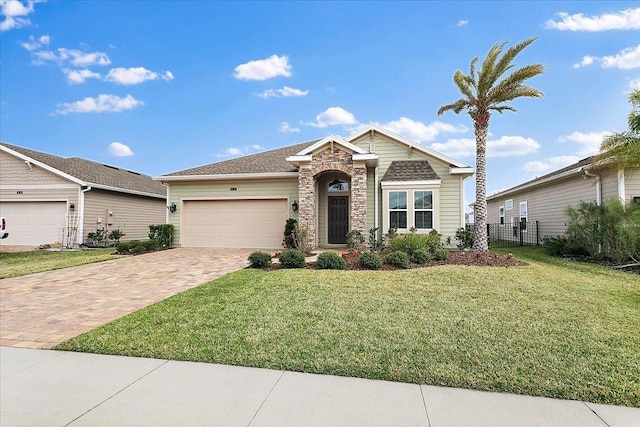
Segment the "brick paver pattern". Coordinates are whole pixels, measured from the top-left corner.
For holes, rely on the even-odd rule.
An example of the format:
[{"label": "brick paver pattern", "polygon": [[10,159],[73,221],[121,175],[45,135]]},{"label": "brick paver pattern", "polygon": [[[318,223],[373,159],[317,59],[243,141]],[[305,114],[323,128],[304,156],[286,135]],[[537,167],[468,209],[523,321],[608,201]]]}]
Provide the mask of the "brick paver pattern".
[{"label": "brick paver pattern", "polygon": [[98,263],[0,280],[0,345],[31,348],[49,348],[87,331],[186,290],[248,266],[247,258],[251,250],[237,249],[211,249],[177,248],[171,250],[124,258]]}]

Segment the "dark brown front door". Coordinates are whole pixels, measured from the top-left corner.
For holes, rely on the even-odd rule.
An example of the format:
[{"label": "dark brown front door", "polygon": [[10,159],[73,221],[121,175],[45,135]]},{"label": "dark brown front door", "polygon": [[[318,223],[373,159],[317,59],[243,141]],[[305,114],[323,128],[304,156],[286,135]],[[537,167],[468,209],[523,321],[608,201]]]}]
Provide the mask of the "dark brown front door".
[{"label": "dark brown front door", "polygon": [[348,196],[328,196],[328,244],[346,244],[346,235],[348,231]]}]

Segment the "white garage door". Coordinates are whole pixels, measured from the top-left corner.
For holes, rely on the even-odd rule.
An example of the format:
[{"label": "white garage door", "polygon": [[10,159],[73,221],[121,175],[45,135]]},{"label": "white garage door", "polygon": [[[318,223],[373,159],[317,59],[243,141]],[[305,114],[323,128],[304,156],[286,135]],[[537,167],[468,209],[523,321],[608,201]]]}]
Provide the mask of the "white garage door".
[{"label": "white garage door", "polygon": [[62,232],[66,225],[66,202],[28,202],[4,202],[0,203],[0,216],[6,217],[7,225],[8,237],[0,240],[0,245],[31,245],[52,244],[61,241]]},{"label": "white garage door", "polygon": [[288,217],[288,202],[284,199],[268,200],[226,200],[204,201],[185,201],[181,228],[182,242],[185,247],[246,248],[276,248],[281,247],[285,223]]}]

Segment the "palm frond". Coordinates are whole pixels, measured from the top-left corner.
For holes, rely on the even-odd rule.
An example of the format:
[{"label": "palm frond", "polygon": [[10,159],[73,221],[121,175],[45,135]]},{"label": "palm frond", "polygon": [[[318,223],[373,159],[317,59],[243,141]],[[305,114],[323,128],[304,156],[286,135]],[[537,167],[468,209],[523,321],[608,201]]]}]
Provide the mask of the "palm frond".
[{"label": "palm frond", "polygon": [[612,164],[616,169],[636,168],[640,168],[640,137],[637,133],[626,131],[607,136],[603,140],[599,152],[592,161],[592,164],[599,166],[606,164]]},{"label": "palm frond", "polygon": [[501,114],[503,114],[504,111],[509,111],[516,112],[517,114],[518,110],[515,107],[507,105],[501,105],[497,106],[493,106],[488,108],[490,110],[496,111]]},{"label": "palm frond", "polygon": [[534,37],[523,41],[508,49],[497,64],[496,63],[495,70],[496,76],[491,76],[494,78],[493,82],[495,83],[499,77],[507,71],[515,66],[512,62],[520,52],[535,41],[538,37]]},{"label": "palm frond", "polygon": [[474,83],[473,79],[468,76],[464,75],[459,69],[454,75],[453,80],[456,85],[462,94],[470,100],[475,99],[472,89]]},{"label": "palm frond", "polygon": [[447,111],[452,111],[458,115],[462,110],[467,109],[473,106],[465,99],[460,99],[453,103],[445,105],[439,108],[437,113],[438,117]]},{"label": "palm frond", "polygon": [[499,56],[502,52],[507,42],[503,42],[501,43],[495,43],[489,51],[482,64],[478,77],[478,85],[477,89],[478,93],[478,98],[483,98],[484,96],[496,80],[492,81],[496,62]]},{"label": "palm frond", "polygon": [[632,104],[633,110],[629,113],[628,120],[630,131],[637,133],[640,133],[640,89],[634,89],[629,96],[629,102]]}]

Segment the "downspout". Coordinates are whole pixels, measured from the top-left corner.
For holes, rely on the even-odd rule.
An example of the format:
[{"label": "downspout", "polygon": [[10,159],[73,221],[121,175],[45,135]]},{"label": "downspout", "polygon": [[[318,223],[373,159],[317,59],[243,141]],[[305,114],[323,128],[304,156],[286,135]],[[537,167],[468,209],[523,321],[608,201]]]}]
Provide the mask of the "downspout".
[{"label": "downspout", "polygon": [[600,175],[591,173],[588,169],[583,169],[585,176],[590,177],[595,177],[596,179],[596,203],[599,207],[602,203],[601,184],[601,179]]},{"label": "downspout", "polygon": [[79,203],[79,211],[80,213],[78,221],[78,234],[77,239],[79,245],[83,243],[84,233],[84,228],[85,206],[85,193],[91,190],[92,188],[91,186],[87,186],[86,188],[80,191],[80,195],[78,205]]},{"label": "downspout", "polygon": [[[595,177],[596,179],[596,202],[597,206],[601,206],[602,202],[601,185],[601,179],[600,175],[589,172],[587,168],[583,170],[585,177]],[[602,249],[602,245],[600,242],[598,245],[598,253],[601,253]],[[598,228],[600,228],[600,224],[598,224]]]},{"label": "downspout", "polygon": [[379,228],[379,236],[384,235],[384,231],[381,228],[379,224],[379,197],[378,192],[379,194],[378,183],[379,175],[378,166],[376,166],[374,170],[374,189],[375,187],[374,196],[374,228]]},{"label": "downspout", "polygon": [[624,207],[625,205],[626,194],[625,183],[625,178],[624,169],[620,169],[618,172],[618,196]]},{"label": "downspout", "polygon": [[170,204],[170,188],[168,184],[164,182],[161,182],[161,186],[162,185],[166,187],[166,202],[167,208],[165,218],[165,224],[169,224],[169,215],[170,213],[168,207]]}]

